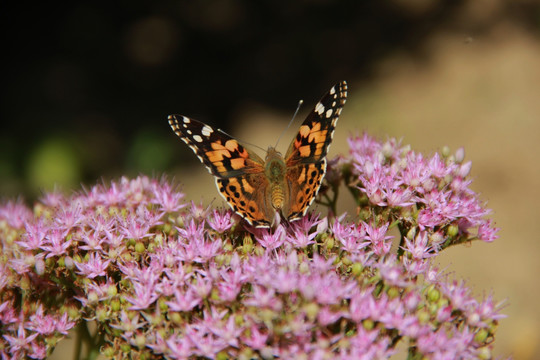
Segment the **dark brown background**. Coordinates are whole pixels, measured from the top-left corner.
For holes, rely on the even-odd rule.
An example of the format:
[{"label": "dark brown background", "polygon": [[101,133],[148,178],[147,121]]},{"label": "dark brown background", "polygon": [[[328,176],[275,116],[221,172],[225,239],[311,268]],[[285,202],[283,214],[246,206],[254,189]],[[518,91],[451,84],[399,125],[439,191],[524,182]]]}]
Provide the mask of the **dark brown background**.
[{"label": "dark brown background", "polygon": [[[540,240],[534,225],[539,220],[540,90],[540,5],[534,1],[471,0],[467,1],[267,1],[215,0],[207,1],[97,2],[64,5],[13,3],[0,11],[4,39],[0,137],[0,197],[23,196],[30,201],[55,183],[68,192],[84,184],[126,175],[167,173],[183,184],[189,199],[220,204],[212,179],[186,146],[175,138],[165,121],[168,113],[182,113],[222,128],[239,138],[264,147],[273,144],[288,122],[299,99],[305,100],[300,119],[332,84],[345,78],[349,83],[349,101],[340,120],[330,156],[347,151],[345,137],[359,130],[383,137],[387,135],[400,138],[415,149],[430,154],[447,144],[454,150],[463,146],[472,165],[473,188],[488,202],[502,237],[493,244],[476,243],[448,250],[439,259],[457,277],[465,277],[479,298],[492,292],[497,299],[508,299],[494,355],[514,355],[515,360],[540,358],[539,264]],[[288,130],[279,147],[285,150],[300,120]],[[62,342],[56,355],[68,350],[67,342]],[[352,211],[344,200],[341,211]]]}]

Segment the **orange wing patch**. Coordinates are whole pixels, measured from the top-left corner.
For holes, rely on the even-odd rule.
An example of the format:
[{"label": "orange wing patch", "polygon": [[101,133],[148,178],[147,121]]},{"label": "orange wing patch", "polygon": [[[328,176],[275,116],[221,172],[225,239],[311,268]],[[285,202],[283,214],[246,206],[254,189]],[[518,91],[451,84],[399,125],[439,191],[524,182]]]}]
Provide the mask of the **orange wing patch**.
[{"label": "orange wing patch", "polygon": [[[248,221],[251,225],[259,227],[269,227],[271,216],[274,210],[268,207],[264,199],[264,195],[267,188],[268,183],[263,174],[257,174],[255,175],[249,175],[224,179],[216,178],[216,184],[221,195],[236,213],[240,215]],[[269,209],[272,212],[268,214]]]},{"label": "orange wing patch", "polygon": [[347,93],[347,84],[343,82],[333,87],[317,104],[314,109],[303,122],[296,137],[290,146],[285,157],[288,166],[294,166],[299,163],[309,163],[319,161],[325,157],[328,151],[339,116],[346,101]]},{"label": "orange wing patch", "polygon": [[292,169],[290,175],[293,175],[298,179],[296,182],[292,181],[290,191],[291,205],[288,211],[287,216],[290,221],[301,218],[305,213],[316,197],[326,170],[326,159],[323,159],[321,162],[297,166],[293,172]]}]

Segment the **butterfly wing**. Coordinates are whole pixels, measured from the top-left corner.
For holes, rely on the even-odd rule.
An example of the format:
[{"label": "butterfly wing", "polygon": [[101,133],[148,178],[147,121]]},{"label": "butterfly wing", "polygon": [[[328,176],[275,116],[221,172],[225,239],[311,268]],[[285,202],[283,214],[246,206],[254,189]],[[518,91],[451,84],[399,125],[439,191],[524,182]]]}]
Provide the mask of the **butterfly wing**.
[{"label": "butterfly wing", "polygon": [[303,122],[296,137],[291,143],[285,157],[287,169],[286,178],[288,182],[289,194],[289,203],[287,209],[287,216],[290,221],[295,220],[304,215],[317,194],[326,171],[326,155],[329,149],[337,122],[347,98],[347,82],[342,81],[331,88],[316,105]]},{"label": "butterfly wing", "polygon": [[233,210],[255,226],[266,226],[273,215],[265,213],[264,196],[268,183],[264,175],[264,161],[257,155],[243,147],[237,140],[219,130],[214,129],[208,125],[181,115],[171,115],[167,118],[172,129],[193,151],[211,174],[215,176],[216,185],[221,195]]}]

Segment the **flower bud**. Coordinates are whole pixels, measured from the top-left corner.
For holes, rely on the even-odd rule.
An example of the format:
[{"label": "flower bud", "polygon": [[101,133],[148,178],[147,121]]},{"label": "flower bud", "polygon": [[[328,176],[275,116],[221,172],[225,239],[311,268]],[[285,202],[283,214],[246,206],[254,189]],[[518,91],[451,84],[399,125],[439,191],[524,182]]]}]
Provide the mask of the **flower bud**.
[{"label": "flower bud", "polygon": [[112,299],[110,303],[111,310],[115,312],[119,311],[121,309],[121,305],[119,300],[117,299]]},{"label": "flower bud", "polygon": [[373,320],[369,319],[366,319],[362,321],[362,325],[364,329],[368,330],[368,331],[373,329],[375,325]]},{"label": "flower bud", "polygon": [[455,153],[455,159],[456,163],[462,163],[465,157],[465,151],[463,147],[461,147],[457,149]]},{"label": "flower bud", "polygon": [[142,334],[137,334],[135,337],[134,342],[135,346],[136,346],[140,349],[144,348],[146,344],[146,339],[144,335]]},{"label": "flower bud", "polygon": [[429,301],[433,303],[439,302],[438,301],[440,297],[440,291],[433,287],[429,289],[427,295]]},{"label": "flower bud", "polygon": [[117,289],[115,285],[112,284],[108,286],[107,291],[107,295],[110,297],[112,297],[116,295],[117,293]]},{"label": "flower bud", "polygon": [[71,256],[66,256],[64,259],[66,269],[68,269],[70,270],[74,268],[74,265],[73,258],[69,257]]},{"label": "flower bud", "polygon": [[447,231],[446,231],[448,236],[451,237],[455,237],[457,234],[458,236],[459,228],[457,225],[452,225],[454,224],[447,226]]},{"label": "flower bud", "polygon": [[474,340],[478,343],[484,343],[486,340],[489,334],[487,330],[485,329],[480,329],[475,335]]},{"label": "flower bud", "polygon": [[450,155],[450,148],[446,145],[442,147],[440,152],[441,152],[442,157],[446,158],[447,157]]},{"label": "flower bud", "polygon": [[96,320],[100,322],[101,322],[105,321],[108,317],[107,311],[105,307],[101,306],[99,306],[96,310],[95,315],[96,313]]},{"label": "flower bud", "polygon": [[88,302],[90,304],[95,304],[97,303],[99,299],[98,294],[94,291],[90,291],[88,294],[88,298],[87,296]]},{"label": "flower bud", "polygon": [[458,174],[460,177],[464,178],[469,175],[470,172],[472,167],[472,163],[473,162],[469,161],[460,166]]},{"label": "flower bud", "polygon": [[309,320],[312,321],[316,318],[319,312],[319,307],[316,303],[310,302],[312,303],[309,303],[304,306],[304,310]]},{"label": "flower bud", "polygon": [[492,357],[491,350],[486,346],[479,348],[477,354],[478,359],[483,360],[491,359]]},{"label": "flower bud", "polygon": [[42,276],[45,272],[45,263],[42,258],[38,258],[35,260],[35,264],[34,264],[37,275]]}]

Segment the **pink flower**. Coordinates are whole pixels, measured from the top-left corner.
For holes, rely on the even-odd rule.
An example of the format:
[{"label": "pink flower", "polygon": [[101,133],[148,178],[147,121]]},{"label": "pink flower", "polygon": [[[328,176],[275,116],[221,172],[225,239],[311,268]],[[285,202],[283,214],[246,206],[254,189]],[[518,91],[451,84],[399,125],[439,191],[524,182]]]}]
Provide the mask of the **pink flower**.
[{"label": "pink flower", "polygon": [[122,310],[120,314],[119,319],[112,324],[111,325],[112,328],[118,329],[124,331],[123,336],[126,340],[132,337],[135,331],[145,326],[145,322],[140,320],[139,314],[135,313],[132,316],[123,310]]},{"label": "pink flower", "polygon": [[72,245],[72,240],[67,238],[67,233],[65,230],[61,230],[57,228],[54,228],[46,235],[44,243],[39,247],[49,253],[45,256],[48,258],[55,256],[61,256],[66,254],[68,248]]},{"label": "pink flower", "polygon": [[181,202],[185,195],[180,192],[175,192],[168,182],[162,181],[161,183],[152,183],[152,191],[154,196],[153,203],[161,207],[162,211],[165,213],[173,213],[178,211],[186,206],[187,204]]},{"label": "pink flower", "polygon": [[264,348],[266,344],[268,338],[268,334],[260,330],[258,326],[252,325],[249,329],[249,336],[242,336],[241,338],[243,342],[251,348],[255,350],[260,350]]},{"label": "pink flower", "polygon": [[111,261],[112,260],[104,260],[99,254],[94,252],[89,255],[88,261],[80,261],[82,262],[74,261],[75,265],[79,271],[79,273],[86,276],[91,279],[92,279],[98,276],[106,276],[106,271]]},{"label": "pink flower", "polygon": [[364,224],[359,225],[353,224],[348,224],[344,221],[337,220],[339,221],[335,221],[331,228],[332,231],[337,240],[339,240],[344,250],[352,254],[355,254],[359,252],[364,248],[369,245],[369,242],[365,240],[365,228]]},{"label": "pink flower", "polygon": [[324,326],[327,326],[334,323],[339,320],[342,316],[342,314],[340,311],[336,312],[332,311],[328,306],[323,306],[319,311],[317,315],[317,319],[320,324]]},{"label": "pink flower", "polygon": [[34,250],[38,249],[43,245],[46,240],[47,232],[49,230],[49,226],[45,223],[43,219],[39,219],[38,221],[34,222],[29,222],[25,223],[26,233],[22,241],[17,242],[19,246],[27,250]]},{"label": "pink flower", "polygon": [[53,333],[56,329],[55,318],[52,316],[44,314],[43,307],[41,303],[37,309],[35,313],[31,315],[29,321],[26,322],[25,327],[26,329],[31,330],[39,334],[44,335],[48,335]]},{"label": "pink flower", "polygon": [[182,359],[186,359],[193,354],[193,344],[190,338],[186,336],[178,336],[174,334],[168,338],[166,342],[170,351],[169,356],[175,359],[181,360]]},{"label": "pink flower", "polygon": [[3,337],[7,342],[9,346],[12,353],[21,351],[25,349],[27,345],[32,343],[33,341],[39,334],[35,333],[28,336],[27,335],[22,322],[20,322],[18,328],[16,336],[13,336],[5,334],[4,333]]},{"label": "pink flower", "polygon": [[32,213],[23,203],[20,199],[16,202],[10,201],[8,202],[1,207],[0,208],[0,219],[6,220],[9,226],[16,229],[20,229],[24,227],[26,222],[32,217]]},{"label": "pink flower", "polygon": [[390,224],[385,224],[380,227],[375,227],[370,224],[365,224],[364,228],[366,233],[364,239],[371,241],[371,248],[374,253],[379,256],[382,256],[390,251],[391,246],[391,242],[386,240],[393,239],[393,236],[385,235],[387,234],[388,226]]},{"label": "pink flower", "polygon": [[[322,193],[330,208],[329,217],[310,212],[294,223],[282,219],[266,230],[252,227],[231,212],[183,202],[184,195],[168,182],[143,176],[94,186],[88,191],[69,196],[49,193],[31,210],[20,201],[0,205],[0,246],[4,261],[0,263],[0,356],[7,358],[43,358],[76,324],[84,330],[87,322],[94,320],[98,329],[90,343],[100,344],[104,356],[149,357],[177,359],[221,357],[383,359],[406,347],[416,355],[434,359],[479,357],[479,349],[490,350],[502,308],[491,296],[477,301],[462,281],[452,279],[437,268],[432,259],[449,246],[477,239],[492,242],[497,236],[486,207],[469,187],[471,162],[464,162],[462,150],[452,156],[445,153],[423,156],[393,138],[382,142],[365,135],[349,139],[350,155],[331,160]],[[358,210],[350,215],[335,215],[337,195],[332,192],[344,181]]]},{"label": "pink flower", "polygon": [[284,243],[285,239],[285,229],[280,224],[274,232],[270,230],[266,229],[259,230],[260,236],[256,236],[258,241],[264,248],[271,250],[275,249],[279,247]]},{"label": "pink flower", "polygon": [[195,306],[199,305],[201,301],[201,297],[196,294],[195,290],[191,288],[185,290],[179,289],[175,290],[174,297],[173,301],[168,301],[167,304],[172,311],[185,312],[191,311]]},{"label": "pink flower", "polygon": [[413,241],[405,237],[405,244],[406,246],[402,248],[409,252],[411,256],[415,259],[420,259],[418,260],[426,259],[432,257],[436,255],[432,248],[429,244],[428,233],[422,230],[415,238]]},{"label": "pink flower", "polygon": [[307,246],[315,243],[313,240],[317,234],[316,232],[309,234],[302,230],[298,229],[294,229],[292,234],[290,234],[290,233],[286,235],[286,240],[289,242],[294,246],[298,248],[303,248],[307,247]]},{"label": "pink flower", "polygon": [[231,218],[231,214],[229,211],[225,211],[221,212],[217,210],[213,210],[213,215],[208,221],[209,225],[216,231],[220,234],[222,234],[227,231],[231,228],[233,224]]},{"label": "pink flower", "polygon": [[497,234],[500,228],[496,228],[492,226],[492,220],[488,220],[486,221],[481,223],[479,227],[478,228],[478,235],[477,235],[479,239],[487,242],[491,242],[495,240],[499,237]]}]

